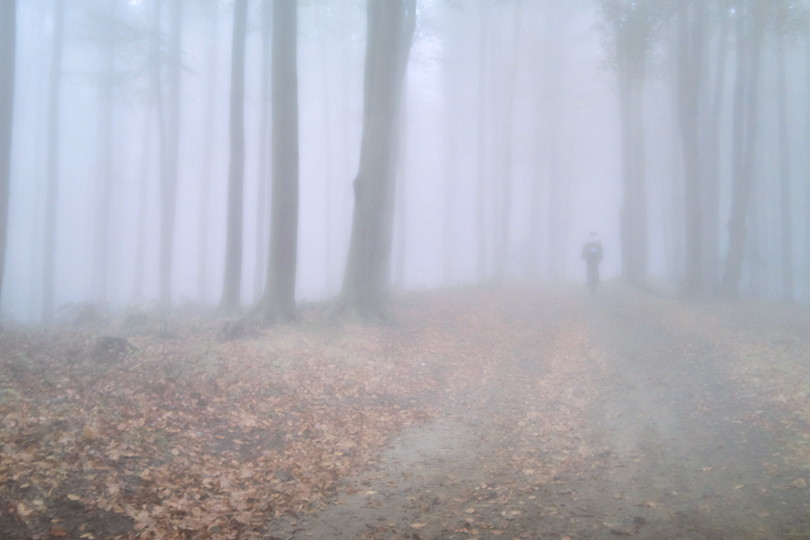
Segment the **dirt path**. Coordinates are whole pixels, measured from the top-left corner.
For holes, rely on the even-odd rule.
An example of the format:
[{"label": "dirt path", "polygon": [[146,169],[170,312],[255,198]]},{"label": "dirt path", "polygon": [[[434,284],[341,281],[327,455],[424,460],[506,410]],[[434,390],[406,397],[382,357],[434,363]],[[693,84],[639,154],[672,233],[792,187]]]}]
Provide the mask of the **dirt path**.
[{"label": "dirt path", "polygon": [[[438,413],[432,421],[402,433],[365,473],[342,482],[333,500],[319,512],[270,523],[267,530],[275,538],[295,539],[316,538],[612,538],[619,535],[649,538],[810,538],[809,470],[801,468],[784,444],[787,426],[794,430],[800,420],[756,389],[731,379],[728,370],[739,351],[725,339],[738,323],[722,312],[710,320],[724,330],[708,336],[687,323],[691,315],[675,300],[653,305],[642,296],[622,290],[607,290],[598,297],[517,293],[478,307],[489,312],[485,326],[459,335],[458,351],[465,351],[464,373],[444,372],[447,390],[432,397]],[[461,325],[462,313],[450,313],[448,323]],[[475,382],[464,385],[450,384],[463,374]],[[792,344],[796,351],[807,344],[803,341]]]}]

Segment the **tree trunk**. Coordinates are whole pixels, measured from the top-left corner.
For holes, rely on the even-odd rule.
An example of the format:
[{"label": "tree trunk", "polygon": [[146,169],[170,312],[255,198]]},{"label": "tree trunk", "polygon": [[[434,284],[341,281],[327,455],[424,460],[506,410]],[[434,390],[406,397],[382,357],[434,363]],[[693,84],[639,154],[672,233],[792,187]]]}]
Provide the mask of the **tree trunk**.
[{"label": "tree trunk", "polygon": [[96,223],[95,228],[96,238],[94,267],[97,302],[106,303],[108,294],[111,229],[111,201],[115,175],[114,164],[114,102],[116,78],[115,73],[116,45],[117,38],[115,28],[116,12],[114,3],[108,3],[104,13],[106,25],[100,47],[102,51],[102,68],[99,91],[99,137],[97,159],[97,182],[99,195],[96,204]]},{"label": "tree trunk", "polygon": [[700,162],[699,120],[704,38],[704,4],[700,2],[678,2],[678,113],[683,153],[685,198],[686,246],[686,264],[683,291],[686,295],[695,296],[703,293],[703,261],[701,195],[702,180]]},{"label": "tree trunk", "polygon": [[[150,43],[151,69],[151,90],[155,111],[156,124],[158,143],[158,161],[160,189],[161,193],[160,204],[161,227],[159,249],[159,291],[161,302],[167,305],[169,301],[168,297],[170,290],[171,258],[163,256],[167,251],[171,253],[170,239],[173,235],[173,204],[171,208],[167,200],[169,177],[167,136],[164,99],[162,70],[163,66],[162,49],[162,6],[163,0],[155,0],[152,13],[152,33]],[[164,291],[167,296],[163,298]]]},{"label": "tree trunk", "polygon": [[13,120],[16,47],[16,0],[7,0],[0,2],[0,294],[2,290],[6,256],[11,156],[12,128]]},{"label": "tree trunk", "polygon": [[503,114],[501,118],[502,126],[501,153],[501,181],[500,208],[496,209],[498,217],[498,237],[493,249],[496,255],[496,274],[500,280],[505,276],[509,255],[511,213],[513,174],[512,170],[513,162],[513,146],[512,142],[513,130],[513,117],[514,101],[517,83],[517,72],[518,54],[520,39],[521,1],[516,3],[513,19],[511,60],[506,78],[507,85]]},{"label": "tree trunk", "polygon": [[[747,224],[756,157],[756,143],[758,131],[758,87],[762,32],[759,10],[762,6],[758,3],[754,4],[752,14],[745,7],[746,3],[740,3],[738,7],[737,38],[738,42],[737,65],[738,72],[735,92],[734,177],[731,212],[729,223],[729,242],[724,269],[722,289],[726,297],[738,297],[747,231]],[[745,31],[745,22],[750,19],[748,36]]]},{"label": "tree trunk", "polygon": [[458,137],[459,112],[458,101],[459,87],[458,83],[459,77],[455,64],[458,60],[459,41],[460,35],[456,25],[449,29],[448,44],[448,56],[443,67],[442,80],[442,98],[446,112],[444,121],[442,125],[443,145],[443,167],[444,173],[442,195],[443,221],[442,228],[442,268],[443,284],[448,285],[452,284],[454,273],[453,267],[455,251],[454,246],[456,216],[454,211],[456,178],[458,174],[458,154],[459,150]]},{"label": "tree trunk", "polygon": [[[809,168],[804,171],[805,197],[803,206],[805,219],[803,224],[805,233],[804,246],[804,259],[805,267],[810,267],[810,171],[809,162],[804,165]],[[810,34],[805,34],[805,95],[810,95]],[[805,115],[805,155],[810,157],[810,99],[805,100],[806,106]],[[805,288],[810,284],[810,279],[805,279]],[[810,290],[805,289],[806,294],[810,294]]]},{"label": "tree trunk", "polygon": [[209,266],[209,225],[210,221],[208,209],[211,202],[210,195],[213,172],[213,145],[215,133],[215,113],[217,101],[218,66],[217,55],[218,51],[219,21],[219,0],[210,0],[208,6],[211,18],[209,22],[206,79],[205,119],[201,177],[201,185],[198,202],[198,228],[199,232],[197,270],[198,276],[198,296],[200,301],[204,303],[208,300],[209,290],[208,270]]},{"label": "tree trunk", "polygon": [[43,262],[43,296],[42,319],[45,324],[49,324],[52,320],[54,305],[54,272],[57,203],[58,195],[59,149],[59,139],[63,28],[64,28],[64,0],[54,0],[54,21],[49,79],[48,120],[47,161],[47,172],[45,230]]},{"label": "tree trunk", "polygon": [[230,154],[225,268],[221,308],[227,311],[237,311],[240,305],[242,258],[243,193],[244,175],[244,88],[245,50],[247,15],[247,0],[236,0],[234,7],[231,66],[230,125]]},{"label": "tree trunk", "polygon": [[270,74],[271,64],[271,57],[272,13],[273,3],[269,0],[263,0],[261,7],[261,77],[258,149],[257,153],[258,157],[257,191],[255,209],[255,228],[256,232],[254,278],[254,291],[258,298],[263,293],[266,274],[268,235],[269,194],[268,186],[269,182],[270,148],[271,80]]},{"label": "tree trunk", "polygon": [[782,29],[784,28],[784,7],[779,10],[780,19],[776,34],[777,43],[776,54],[777,74],[779,149],[780,198],[782,269],[782,297],[785,302],[792,302],[794,298],[793,251],[793,240],[791,198],[791,187],[789,134],[787,112],[787,92],[784,38]]},{"label": "tree trunk", "polygon": [[555,17],[547,16],[546,25],[546,40],[553,44],[554,48],[546,53],[548,59],[544,66],[545,80],[543,84],[547,89],[544,98],[546,102],[545,147],[543,151],[546,157],[548,196],[546,234],[548,241],[547,245],[548,277],[553,282],[559,282],[564,276],[566,246],[563,222],[566,213],[564,191],[565,179],[562,178],[562,157],[564,144],[562,140],[563,112],[563,51],[562,46],[564,29],[562,19],[559,15],[559,10],[555,10]]},{"label": "tree trunk", "polygon": [[[399,115],[396,120],[397,132],[394,143],[395,147],[393,158],[397,163],[402,158],[403,167],[395,173],[395,203],[393,207],[396,235],[393,245],[397,246],[396,255],[394,259],[393,278],[395,285],[401,289],[405,287],[405,273],[407,261],[408,245],[408,212],[409,204],[406,180],[408,176],[407,163],[407,138],[403,139],[399,136],[408,131],[408,103],[407,96],[402,96]],[[408,88],[408,76],[407,71],[403,77],[403,87]]]},{"label": "tree trunk", "polygon": [[359,170],[354,183],[355,203],[350,243],[341,301],[342,308],[356,309],[362,316],[380,316],[388,290],[396,168],[397,121],[399,113],[404,74],[406,69],[415,22],[415,0],[390,0],[385,2],[369,2],[367,9],[368,33],[365,64],[364,117]]},{"label": "tree trunk", "polygon": [[487,236],[488,232],[485,205],[487,198],[487,154],[488,148],[486,135],[488,131],[487,112],[487,84],[488,78],[484,76],[489,68],[488,56],[489,34],[489,11],[487,2],[480,2],[479,9],[478,80],[478,112],[477,155],[476,208],[477,277],[479,281],[486,277],[488,262]]},{"label": "tree trunk", "polygon": [[142,300],[144,292],[146,245],[148,232],[147,215],[147,188],[150,178],[150,164],[152,128],[152,119],[154,103],[145,104],[141,148],[141,155],[138,179],[139,183],[138,190],[138,212],[136,246],[136,259],[134,296],[136,300]]},{"label": "tree trunk", "polygon": [[168,51],[169,66],[167,81],[167,112],[165,120],[165,151],[163,161],[163,170],[161,182],[161,231],[160,254],[160,301],[163,306],[169,306],[171,302],[171,286],[173,270],[174,244],[174,237],[176,214],[176,200],[179,164],[180,114],[181,75],[182,67],[181,57],[183,0],[173,0],[170,4],[172,8],[169,30]]},{"label": "tree trunk", "polygon": [[637,286],[642,286],[646,275],[647,241],[644,133],[642,119],[643,76],[632,72],[630,67],[619,67],[619,94],[620,102],[623,155],[623,197],[621,214],[622,264],[623,277],[630,283]]},{"label": "tree trunk", "polygon": [[702,194],[703,224],[703,239],[704,287],[713,293],[717,293],[719,288],[720,246],[719,242],[720,228],[719,206],[720,202],[720,182],[719,151],[720,124],[725,88],[729,18],[729,6],[726,1],[719,1],[717,9],[719,25],[715,63],[714,86],[712,90],[712,101],[705,128],[706,134],[705,150],[703,154]]},{"label": "tree trunk", "polygon": [[322,90],[323,122],[324,210],[324,234],[323,238],[324,256],[324,279],[323,286],[324,296],[334,294],[334,237],[333,233],[335,229],[333,187],[335,176],[335,161],[333,157],[333,144],[332,101],[334,97],[329,89],[331,69],[328,43],[329,33],[329,5],[324,5],[320,11],[322,28],[319,43],[319,51],[322,64],[322,74],[321,78]]},{"label": "tree trunk", "polygon": [[297,260],[299,196],[299,145],[297,50],[297,0],[275,0],[273,14],[272,61],[272,202],[269,256],[266,288],[261,308],[264,317],[270,320],[288,321],[295,318],[295,303]]}]

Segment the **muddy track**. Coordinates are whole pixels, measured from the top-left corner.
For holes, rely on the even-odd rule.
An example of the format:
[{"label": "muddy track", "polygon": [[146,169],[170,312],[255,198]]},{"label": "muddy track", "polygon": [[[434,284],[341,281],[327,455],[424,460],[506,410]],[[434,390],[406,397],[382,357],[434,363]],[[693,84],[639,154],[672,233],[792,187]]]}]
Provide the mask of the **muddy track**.
[{"label": "muddy track", "polygon": [[497,344],[480,342],[481,358],[470,358],[469,368],[482,370],[481,385],[443,396],[434,420],[401,434],[368,472],[343,482],[331,503],[319,512],[270,523],[268,529],[274,538],[613,538],[620,536],[647,538],[797,538],[810,532],[808,490],[793,487],[803,473],[786,465],[778,441],[781,409],[753,399],[715,364],[730,354],[722,341],[707,340],[640,308],[631,293],[609,290],[595,299],[579,295],[513,298],[492,310],[492,330],[478,339],[499,339]]}]

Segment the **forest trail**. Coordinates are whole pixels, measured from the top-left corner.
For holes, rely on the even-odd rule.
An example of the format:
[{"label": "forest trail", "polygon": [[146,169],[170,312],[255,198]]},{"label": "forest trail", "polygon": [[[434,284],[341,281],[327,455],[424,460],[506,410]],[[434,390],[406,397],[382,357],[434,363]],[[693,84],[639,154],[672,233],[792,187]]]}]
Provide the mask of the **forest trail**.
[{"label": "forest trail", "polygon": [[[808,381],[810,338],[800,330],[807,321],[806,314],[772,308],[735,308],[722,304],[696,304],[639,293],[612,285],[593,298],[577,292],[528,294],[521,290],[485,299],[474,306],[446,302],[444,338],[458,341],[444,346],[465,358],[434,367],[445,388],[422,398],[432,402],[437,411],[432,420],[404,431],[392,440],[378,461],[361,474],[340,481],[335,497],[318,512],[270,522],[268,532],[275,538],[395,539],[572,538],[810,538],[810,475]],[[478,326],[470,327],[471,308]],[[421,335],[411,326],[408,335]],[[404,326],[421,324],[411,319]]]},{"label": "forest trail", "polygon": [[162,318],[150,313],[54,330],[0,332],[0,538],[44,538],[367,539],[594,539],[615,537],[701,539],[810,538],[810,313],[806,309],[667,298],[608,283],[595,298],[580,289],[535,290],[522,287],[467,288],[411,294],[395,302],[387,324],[332,319],[316,309],[304,310],[299,324],[246,328],[238,339],[223,339],[221,318]]}]

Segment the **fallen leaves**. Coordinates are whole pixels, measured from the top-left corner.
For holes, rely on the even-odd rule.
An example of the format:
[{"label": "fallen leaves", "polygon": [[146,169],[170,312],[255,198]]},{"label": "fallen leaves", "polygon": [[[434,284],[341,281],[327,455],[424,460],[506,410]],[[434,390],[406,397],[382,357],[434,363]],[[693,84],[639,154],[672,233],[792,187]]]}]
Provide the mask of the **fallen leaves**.
[{"label": "fallen leaves", "polygon": [[[565,471],[584,470],[594,461],[594,449],[580,435],[590,397],[582,381],[599,379],[592,372],[608,368],[589,339],[587,323],[570,310],[516,302],[508,308],[483,294],[475,299],[449,295],[400,307],[401,326],[310,321],[298,326],[278,326],[239,341],[219,342],[217,324],[194,321],[174,324],[172,332],[127,335],[134,350],[105,359],[94,334],[66,331],[50,334],[2,333],[0,340],[0,494],[7,503],[0,516],[11,517],[32,536],[107,538],[260,538],[269,518],[317,510],[334,495],[340,480],[363,469],[405,428],[430,418],[436,408],[486,411],[488,429],[477,442],[495,450],[497,459],[475,464],[484,481],[440,500],[432,493],[414,503],[421,513],[437,506],[454,509],[448,534],[456,529],[470,536],[508,536],[524,520],[565,514],[545,503],[540,489],[554,489],[553,497],[574,504],[583,496],[566,485]],[[751,336],[745,344],[733,333],[730,358],[751,370],[738,375],[776,386],[799,372],[754,366],[765,357],[788,361],[793,348],[772,348]],[[797,378],[772,397],[783,407],[807,406]],[[667,314],[673,327],[700,335],[708,331],[695,322],[706,318]],[[388,488],[370,484],[355,491],[368,504],[380,506]],[[428,536],[435,524],[418,514],[400,524]],[[467,474],[442,476],[444,484],[464,487]],[[789,489],[805,490],[809,481],[804,477],[790,480]],[[807,435],[794,437],[793,445],[807,453]],[[76,515],[89,516],[82,526],[67,518]],[[657,503],[648,499],[637,505],[655,510]],[[624,535],[631,529],[617,525],[610,532]],[[695,468],[707,474],[714,469],[701,463]],[[495,379],[507,390],[492,387]],[[704,327],[717,331],[718,322]],[[805,347],[796,340],[789,347]]]},{"label": "fallen leaves", "polygon": [[49,505],[56,507],[48,515],[57,521],[41,531],[52,536],[81,536],[58,521],[61,516],[96,508],[129,517],[129,530],[143,537],[184,536],[188,530],[223,539],[260,530],[269,517],[316,508],[333,490],[337,480],[362,468],[387,442],[392,434],[430,414],[428,410],[415,408],[407,399],[430,385],[406,358],[394,363],[390,357],[390,340],[398,339],[395,329],[357,327],[341,334],[336,340],[323,335],[320,327],[277,327],[251,340],[217,343],[213,326],[205,331],[189,326],[180,340],[133,335],[128,339],[138,349],[98,366],[100,352],[92,335],[67,332],[48,335],[3,333],[0,337],[0,387],[8,387],[0,396],[0,448],[0,477],[3,497],[16,501],[13,514],[35,528],[34,518]]}]

